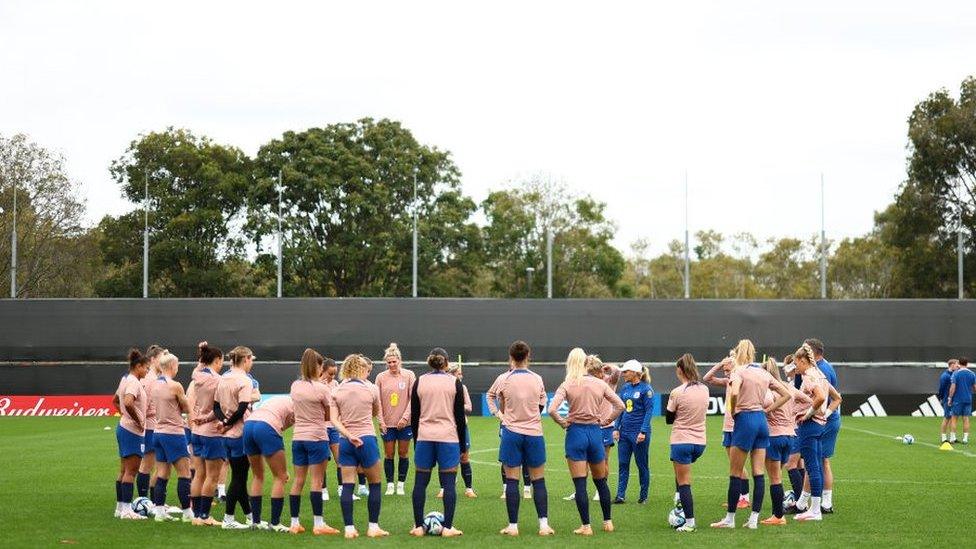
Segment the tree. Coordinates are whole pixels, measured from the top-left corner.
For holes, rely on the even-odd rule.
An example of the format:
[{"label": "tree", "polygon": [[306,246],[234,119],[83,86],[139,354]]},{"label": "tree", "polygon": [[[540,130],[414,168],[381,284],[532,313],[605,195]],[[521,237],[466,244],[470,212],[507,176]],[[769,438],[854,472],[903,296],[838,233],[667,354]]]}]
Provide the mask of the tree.
[{"label": "tree", "polygon": [[829,260],[828,267],[829,295],[836,299],[852,299],[891,298],[895,271],[897,264],[896,252],[888,247],[876,233],[872,232],[866,236],[853,238],[846,238],[841,241]]},{"label": "tree", "polygon": [[777,240],[771,238],[768,242],[772,247],[761,255],[755,269],[758,284],[763,288],[766,297],[794,299],[807,299],[819,296],[819,275],[816,244],[812,240],[806,243],[796,238],[784,238]]},{"label": "tree", "polygon": [[[249,194],[247,232],[255,241],[261,262],[274,255],[278,205],[278,173],[282,178],[284,293],[289,296],[411,296],[412,276],[412,207],[417,209],[419,220],[418,264],[419,294],[470,295],[472,260],[478,253],[478,232],[469,218],[475,209],[474,202],[460,193],[459,172],[447,152],[419,144],[409,131],[395,121],[364,119],[354,123],[335,124],[299,132],[288,132],[261,147],[255,161],[255,182]],[[414,183],[418,200],[414,204]]]},{"label": "tree", "polygon": [[82,226],[86,203],[78,196],[80,184],[67,175],[62,157],[42,147],[22,133],[9,138],[0,135],[0,234],[4,235],[0,240],[0,279],[10,281],[11,237],[13,226],[13,203],[15,186],[17,197],[17,297],[86,297],[92,295],[99,257],[91,239]]},{"label": "tree", "polygon": [[[242,295],[241,275],[232,271],[238,269],[245,244],[232,228],[243,212],[246,192],[251,183],[250,159],[237,148],[221,145],[183,129],[170,128],[165,131],[149,133],[132,142],[122,157],[112,163],[110,170],[126,198],[135,203],[142,203],[148,183],[150,244],[150,295],[157,297],[201,297]],[[117,217],[107,216],[100,224],[100,246],[108,265],[106,276],[98,284],[98,295],[116,297],[141,295],[142,261],[142,232],[145,210],[140,209]]]}]

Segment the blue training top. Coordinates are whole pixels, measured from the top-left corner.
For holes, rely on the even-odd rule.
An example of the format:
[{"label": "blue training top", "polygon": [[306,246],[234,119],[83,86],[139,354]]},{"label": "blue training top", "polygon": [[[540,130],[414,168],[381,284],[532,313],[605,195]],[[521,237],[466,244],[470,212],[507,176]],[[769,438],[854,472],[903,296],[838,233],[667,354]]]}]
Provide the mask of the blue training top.
[{"label": "blue training top", "polygon": [[955,384],[955,392],[953,396],[953,404],[958,403],[968,404],[972,403],[972,394],[973,385],[976,384],[976,373],[966,368],[961,368],[952,374],[952,384]]},{"label": "blue training top", "polygon": [[636,384],[625,383],[619,392],[619,396],[624,401],[625,409],[615,422],[615,429],[622,433],[633,434],[639,433],[650,434],[650,423],[653,412],[653,401],[654,391],[650,384],[641,381]]},{"label": "blue training top", "polygon": [[945,402],[948,396],[950,386],[953,372],[946,370],[940,375],[939,382],[939,386],[938,390],[937,397],[941,402]]},{"label": "blue training top", "polygon": [[[829,362],[822,358],[817,361],[817,366],[825,376],[831,385],[839,392],[840,390],[838,383],[838,380],[836,372],[833,366]],[[827,421],[840,421],[840,411],[839,409],[829,416]],[[827,399],[827,403],[829,404],[831,400],[828,392]]]}]

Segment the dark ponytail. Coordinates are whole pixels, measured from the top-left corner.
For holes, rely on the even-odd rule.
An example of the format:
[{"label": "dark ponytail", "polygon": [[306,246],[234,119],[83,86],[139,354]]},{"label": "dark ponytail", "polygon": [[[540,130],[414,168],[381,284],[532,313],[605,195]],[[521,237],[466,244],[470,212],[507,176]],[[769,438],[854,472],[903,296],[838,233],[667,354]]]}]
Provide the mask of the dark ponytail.
[{"label": "dark ponytail", "polygon": [[439,371],[443,371],[448,365],[449,361],[448,356],[445,350],[439,347],[432,350],[427,359],[428,366],[434,370]]},{"label": "dark ponytail", "polygon": [[204,344],[198,347],[198,358],[199,362],[209,365],[219,358],[223,359],[223,354],[222,350],[214,346],[208,344]]},{"label": "dark ponytail", "polygon": [[148,363],[150,359],[146,356],[137,348],[130,348],[129,353],[128,351],[129,369],[131,370],[142,364]]}]

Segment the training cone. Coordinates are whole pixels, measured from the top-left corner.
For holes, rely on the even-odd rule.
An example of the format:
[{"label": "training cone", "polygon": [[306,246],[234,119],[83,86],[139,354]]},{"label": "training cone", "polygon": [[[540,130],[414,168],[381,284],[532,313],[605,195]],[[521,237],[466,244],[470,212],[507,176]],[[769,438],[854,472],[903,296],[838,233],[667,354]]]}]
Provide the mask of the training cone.
[{"label": "training cone", "polygon": [[947,441],[945,442],[944,442],[939,446],[939,450],[944,451],[949,451],[953,450],[953,448],[951,444]]}]

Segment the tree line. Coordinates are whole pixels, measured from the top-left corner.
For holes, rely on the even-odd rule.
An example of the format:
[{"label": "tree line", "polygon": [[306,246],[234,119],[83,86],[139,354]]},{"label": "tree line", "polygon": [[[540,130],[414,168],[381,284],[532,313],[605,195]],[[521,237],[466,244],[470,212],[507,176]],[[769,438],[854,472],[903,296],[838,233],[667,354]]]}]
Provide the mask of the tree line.
[{"label": "tree line", "polygon": [[[84,227],[85,203],[79,196],[80,184],[67,175],[62,158],[20,134],[0,139],[0,280],[9,280],[13,197],[17,187],[18,297],[138,297],[142,295],[143,226],[148,222],[150,234],[149,293],[152,297],[268,297],[276,294],[279,209],[281,213],[283,295],[290,297],[409,296],[412,290],[412,237],[414,212],[418,221],[418,295],[432,297],[545,297],[547,241],[553,241],[553,297],[683,298],[684,243],[672,240],[665,252],[652,257],[646,240],[637,240],[624,252],[613,246],[614,224],[606,216],[606,204],[591,195],[576,195],[543,173],[525,178],[477,203],[463,192],[460,172],[449,152],[420,143],[398,121],[367,119],[286,133],[265,143],[252,158],[238,148],[176,127],[138,136],[108,169],[133,211],[104,218],[94,227]],[[958,224],[970,236],[976,226],[976,77],[963,81],[958,97],[939,89],[917,104],[908,119],[907,172],[891,204],[876,214],[872,232],[828,243],[827,289],[829,298],[890,298],[955,297]],[[691,254],[691,298],[814,298],[820,295],[819,242],[815,237],[759,240],[747,233],[728,236],[706,229],[695,234]],[[964,239],[966,272],[976,274],[974,240]],[[968,297],[976,291],[976,276],[970,276],[965,289]]]}]

